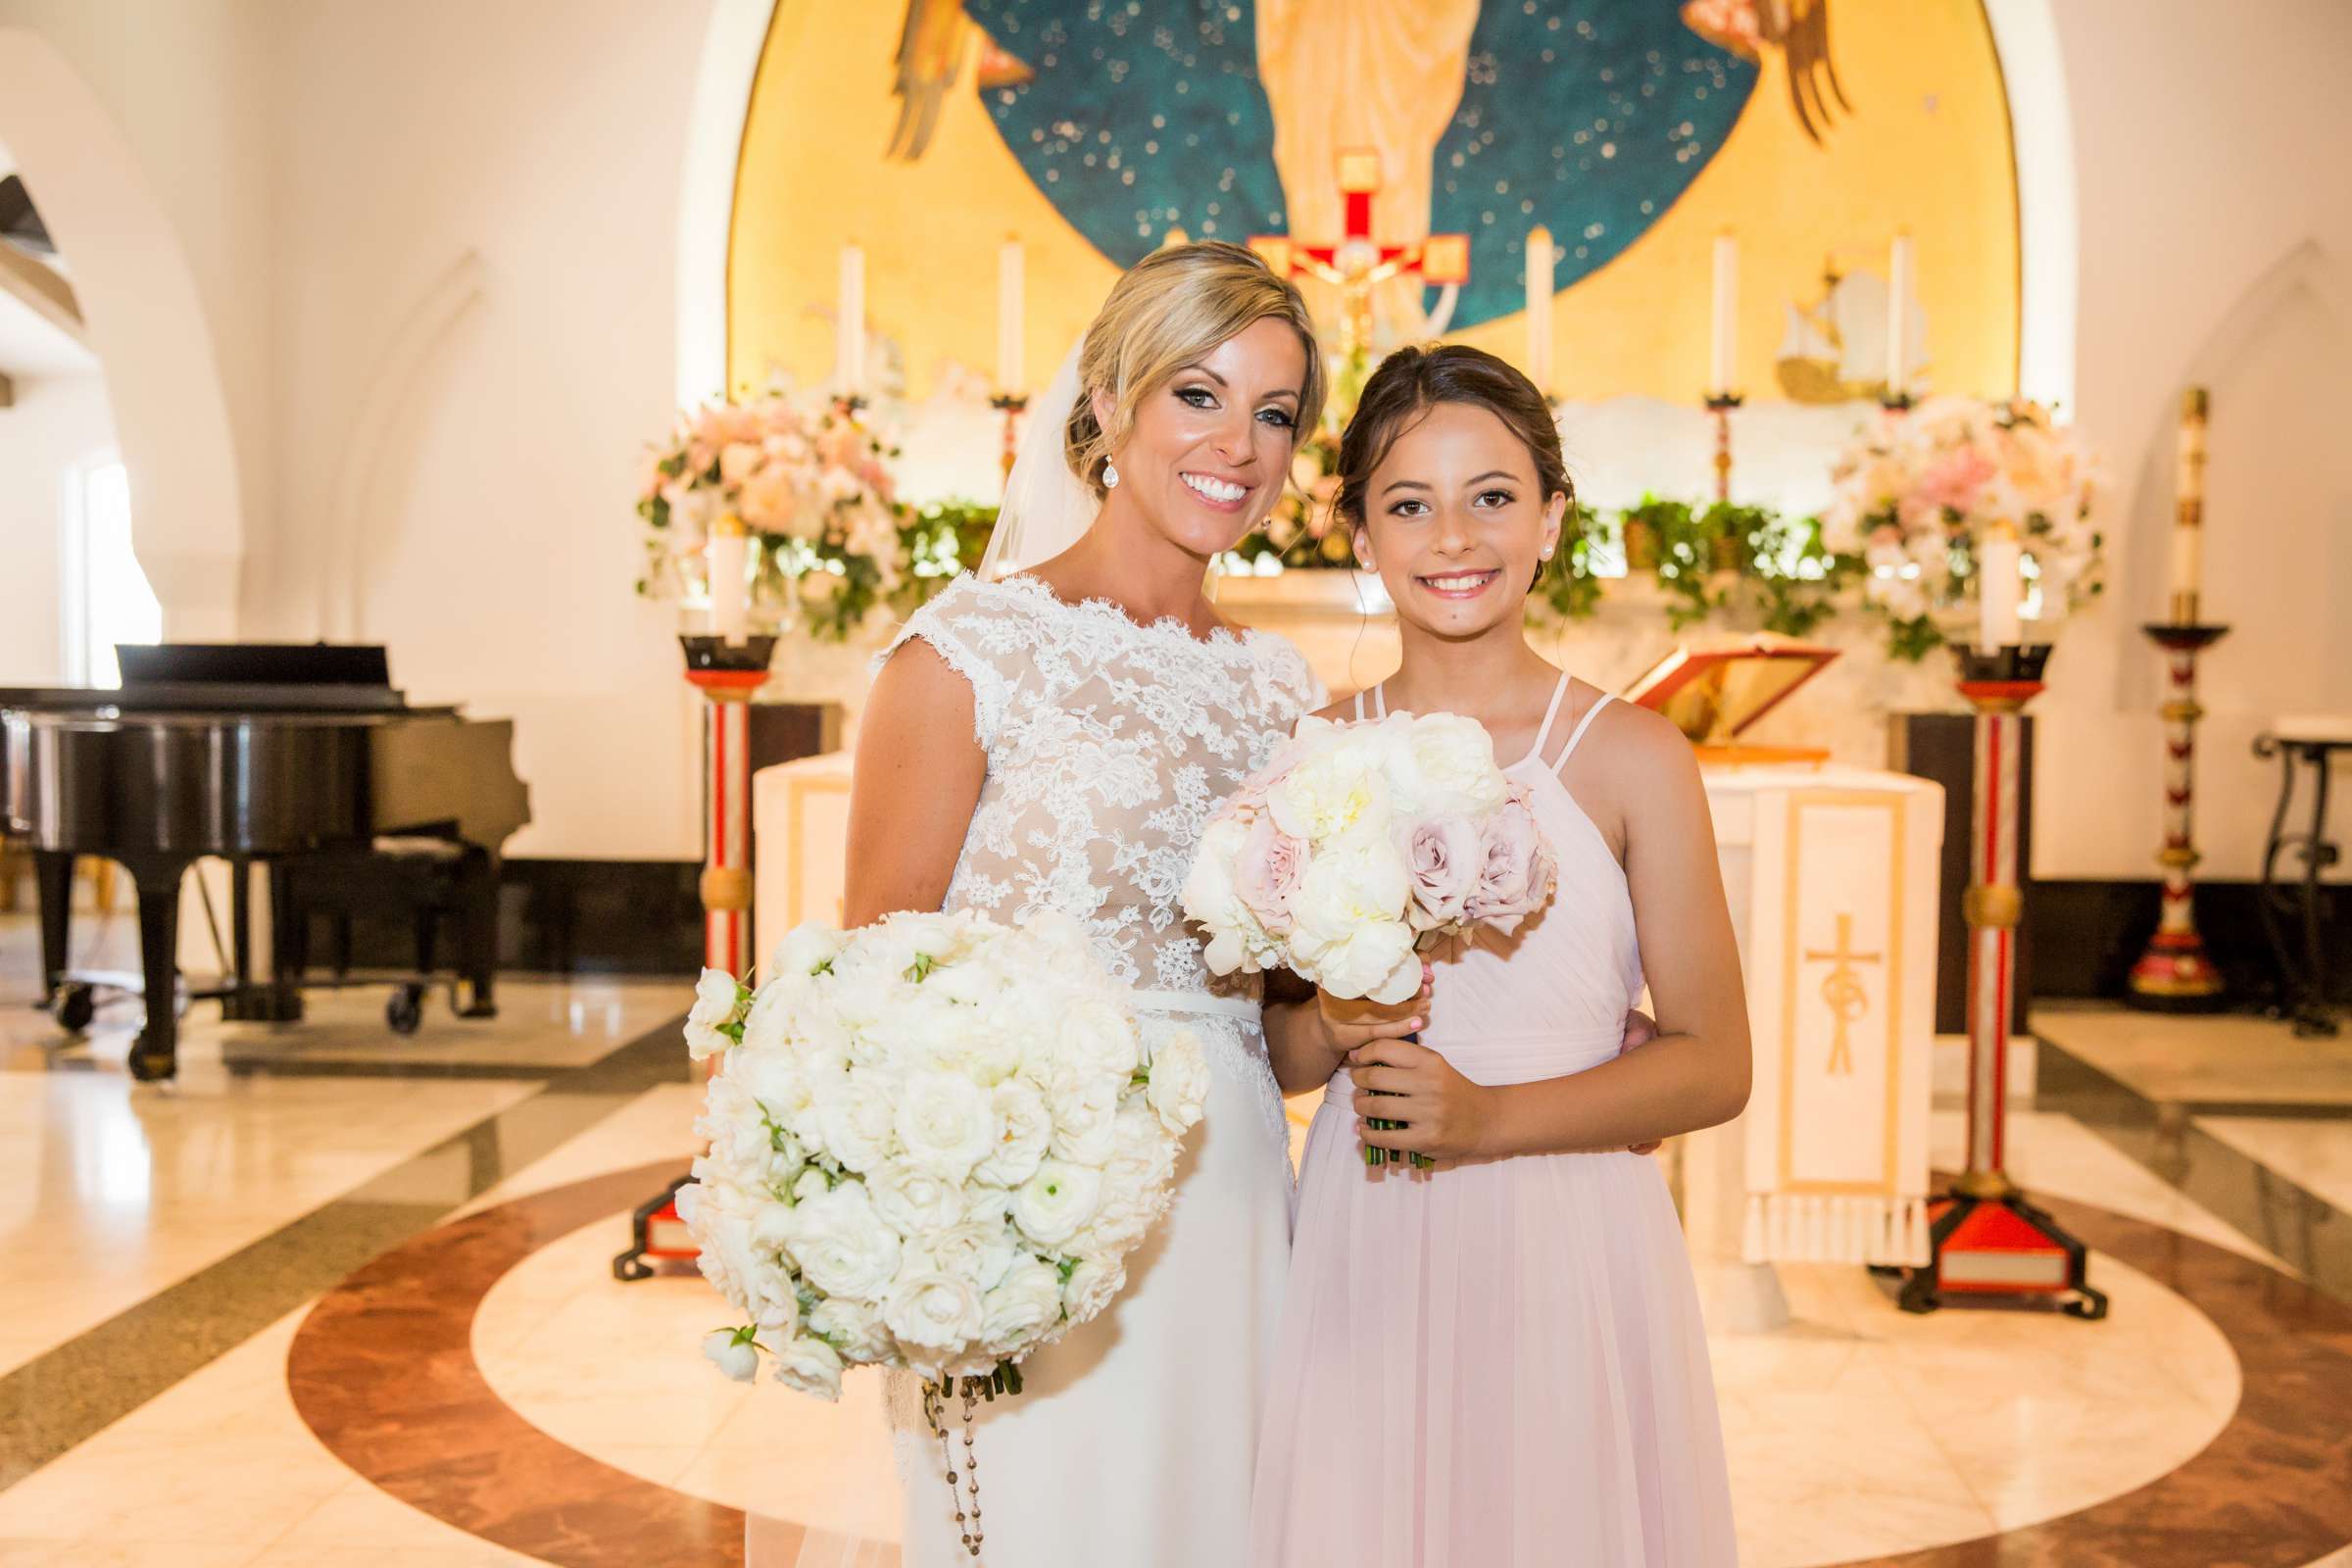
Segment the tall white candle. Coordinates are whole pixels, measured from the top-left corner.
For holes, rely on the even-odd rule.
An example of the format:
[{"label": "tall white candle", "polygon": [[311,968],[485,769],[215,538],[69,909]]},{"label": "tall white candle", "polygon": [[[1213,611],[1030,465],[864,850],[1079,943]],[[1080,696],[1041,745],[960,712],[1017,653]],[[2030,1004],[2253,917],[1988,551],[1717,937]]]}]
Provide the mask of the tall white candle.
[{"label": "tall white candle", "polygon": [[836,381],[838,392],[845,397],[861,395],[863,385],[863,365],[865,341],[865,281],[862,249],[856,244],[844,245],[841,255],[838,306]]},{"label": "tall white candle", "polygon": [[1736,390],[1737,240],[1728,230],[1716,237],[1713,261],[1713,298],[1709,393],[1725,394]]},{"label": "tall white candle", "polygon": [[740,643],[747,637],[749,601],[748,564],[749,541],[739,521],[731,515],[721,518],[707,542],[706,555],[709,582],[710,631],[731,643]]},{"label": "tall white candle", "polygon": [[1997,522],[1984,537],[1979,544],[1979,647],[1986,651],[2019,644],[2022,640],[2020,610],[2022,595],[2022,547],[2013,526]]},{"label": "tall white candle", "polygon": [[1552,314],[1556,255],[1548,229],[1538,225],[1527,238],[1526,279],[1527,373],[1538,389],[1547,395],[1551,392]]},{"label": "tall white candle", "polygon": [[2202,517],[2205,482],[2208,395],[2206,388],[2192,387],[2183,391],[2179,434],[2176,522],[2172,537],[2171,607],[2176,623],[2192,623],[2197,619],[2201,552]]},{"label": "tall white candle", "polygon": [[1907,233],[1899,231],[1893,239],[1890,257],[1887,330],[1887,392],[1892,395],[1901,395],[1908,390],[1910,368],[1908,333],[1910,301],[1915,287],[1913,242]]},{"label": "tall white candle", "polygon": [[1024,265],[1023,248],[1017,238],[1008,237],[1000,252],[997,391],[1010,396],[1021,393],[1023,382],[1023,312]]}]

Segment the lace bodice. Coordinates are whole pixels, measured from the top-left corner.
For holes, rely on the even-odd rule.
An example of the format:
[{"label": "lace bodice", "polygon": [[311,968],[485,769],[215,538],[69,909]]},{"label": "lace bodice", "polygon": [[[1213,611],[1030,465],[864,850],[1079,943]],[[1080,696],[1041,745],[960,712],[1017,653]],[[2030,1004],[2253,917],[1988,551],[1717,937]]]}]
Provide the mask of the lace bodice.
[{"label": "lace bodice", "polygon": [[978,907],[1005,920],[1036,906],[1055,908],[1087,922],[1102,958],[1120,978],[1147,990],[1197,992],[1212,989],[1199,938],[1183,919],[1178,898],[1206,821],[1221,799],[1266,762],[1299,716],[1326,701],[1321,684],[1287,639],[1254,630],[1199,640],[1178,620],[1140,624],[1107,601],[1064,602],[1042,580],[1022,574],[988,583],[962,576],[912,616],[891,646],[921,637],[974,688],[976,736],[987,757],[986,779],[947,897],[947,908]]}]

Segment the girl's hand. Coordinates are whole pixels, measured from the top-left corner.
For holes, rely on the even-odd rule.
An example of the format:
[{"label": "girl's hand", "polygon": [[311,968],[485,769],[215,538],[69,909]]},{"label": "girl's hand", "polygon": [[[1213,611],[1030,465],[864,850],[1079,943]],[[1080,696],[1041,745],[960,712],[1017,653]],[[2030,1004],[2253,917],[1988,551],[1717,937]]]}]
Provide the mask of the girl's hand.
[{"label": "girl's hand", "polygon": [[[1396,1038],[1361,1046],[1345,1058],[1354,1085],[1352,1106],[1358,1118],[1358,1139],[1364,1146],[1442,1158],[1456,1158],[1480,1153],[1493,1109],[1494,1090],[1467,1080],[1434,1050]],[[1377,1129],[1366,1125],[1371,1118],[1405,1123],[1399,1127]]]},{"label": "girl's hand", "polygon": [[1379,1041],[1404,1039],[1427,1026],[1433,988],[1433,970],[1425,960],[1422,965],[1422,986],[1416,997],[1394,1008],[1367,1002],[1339,999],[1317,990],[1319,1015],[1334,1057],[1334,1070],[1351,1053]]},{"label": "girl's hand", "polygon": [[[1655,1020],[1637,1008],[1627,1013],[1625,1033],[1619,1055],[1633,1050],[1656,1037],[1659,1032]],[[1653,1140],[1629,1146],[1629,1152],[1641,1155],[1652,1154],[1662,1147],[1662,1140]]]}]

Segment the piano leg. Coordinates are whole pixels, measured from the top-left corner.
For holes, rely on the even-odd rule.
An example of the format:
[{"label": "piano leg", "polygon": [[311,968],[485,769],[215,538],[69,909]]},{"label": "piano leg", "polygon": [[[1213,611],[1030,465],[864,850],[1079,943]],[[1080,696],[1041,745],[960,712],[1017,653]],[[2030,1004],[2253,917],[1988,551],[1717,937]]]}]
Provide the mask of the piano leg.
[{"label": "piano leg", "polygon": [[[269,985],[258,984],[253,980],[252,897],[253,861],[237,858],[230,861],[233,972],[228,981],[229,990],[221,1001],[223,1017],[234,1020],[283,1022],[298,1021],[301,1016],[300,993],[281,986],[273,976]],[[272,894],[270,909],[273,924],[283,906]],[[280,950],[273,936],[272,953]],[[291,1009],[285,1004],[290,996]]]},{"label": "piano leg", "polygon": [[468,981],[468,999],[460,1015],[468,1018],[485,1018],[497,1015],[494,991],[497,962],[497,916],[499,893],[498,858],[477,847],[469,847],[460,871],[460,961]]},{"label": "piano leg", "polygon": [[64,852],[35,850],[31,853],[34,868],[42,980],[42,1006],[49,1006],[68,963],[73,880],[74,855]]},{"label": "piano leg", "polygon": [[176,947],[181,882],[190,860],[189,857],[131,854],[121,857],[136,884],[144,988],[145,1019],[127,1059],[132,1076],[144,1082],[175,1076],[177,989]]},{"label": "piano leg", "polygon": [[303,1016],[302,984],[308,961],[309,915],[295,895],[291,863],[273,860],[270,865],[270,928],[272,966],[270,985],[272,1018],[277,1021],[299,1021]]}]

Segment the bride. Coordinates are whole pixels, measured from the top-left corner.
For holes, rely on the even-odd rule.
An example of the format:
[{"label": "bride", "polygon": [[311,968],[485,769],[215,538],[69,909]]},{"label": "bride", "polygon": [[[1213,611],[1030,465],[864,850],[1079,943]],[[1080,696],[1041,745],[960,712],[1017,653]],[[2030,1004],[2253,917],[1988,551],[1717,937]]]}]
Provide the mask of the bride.
[{"label": "bride", "polygon": [[[1143,1567],[1245,1562],[1255,1431],[1273,1345],[1289,1245],[1291,1182],[1284,1116],[1268,1053],[1332,1049],[1313,1004],[1265,1007],[1250,993],[1212,987],[1176,902],[1207,814],[1326,697],[1298,653],[1280,637],[1227,626],[1202,592],[1207,564],[1258,526],[1284,488],[1298,436],[1318,419],[1326,382],[1300,295],[1245,248],[1205,242],[1154,252],[1119,279],[1054,390],[1041,400],[982,575],[960,578],[912,617],[884,659],[861,728],[850,812],[846,920],[855,926],[898,909],[981,908],[999,919],[1049,906],[1086,921],[1101,958],[1135,988],[1146,1030],[1193,1029],[1207,1046],[1213,1080],[1203,1123],[1189,1142],[1170,1213],[1129,1262],[1127,1286],[1103,1315],[1027,1362],[1025,1393],[984,1407],[974,1427],[987,1559],[1010,1568]],[[956,1526],[941,1442],[924,1424],[909,1376],[893,1373],[892,1422],[905,1491],[904,1560],[912,1568],[970,1561]]]}]

